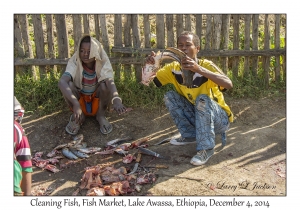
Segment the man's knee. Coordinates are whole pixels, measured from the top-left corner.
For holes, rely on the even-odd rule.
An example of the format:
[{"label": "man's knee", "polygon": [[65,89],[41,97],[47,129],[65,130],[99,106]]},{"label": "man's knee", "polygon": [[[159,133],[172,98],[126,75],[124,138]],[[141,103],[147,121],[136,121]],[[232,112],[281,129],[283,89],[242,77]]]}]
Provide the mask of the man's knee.
[{"label": "man's knee", "polygon": [[202,94],[200,95],[196,98],[196,108],[200,111],[204,112],[206,107],[206,104],[210,102],[211,99],[210,99],[208,95]]},{"label": "man's knee", "polygon": [[97,89],[96,90],[96,97],[97,97],[100,98],[98,97],[104,98],[108,96],[109,96],[110,91],[109,90],[108,86],[107,86],[105,81],[101,81],[100,83],[99,81],[99,85]]}]

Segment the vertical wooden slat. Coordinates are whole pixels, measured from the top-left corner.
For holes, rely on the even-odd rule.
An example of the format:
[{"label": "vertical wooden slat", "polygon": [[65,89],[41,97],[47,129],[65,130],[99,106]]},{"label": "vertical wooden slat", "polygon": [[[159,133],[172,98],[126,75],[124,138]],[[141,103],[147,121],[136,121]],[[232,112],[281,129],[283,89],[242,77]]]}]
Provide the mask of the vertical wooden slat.
[{"label": "vertical wooden slat", "polygon": [[101,14],[99,15],[100,19],[100,22],[102,38],[102,43],[103,47],[106,52],[108,56],[110,56],[110,52],[109,48],[110,44],[108,36],[107,28],[106,23],[106,18],[105,14]]},{"label": "vertical wooden slat", "polygon": [[[275,49],[280,49],[280,14],[276,14],[275,17]],[[280,56],[275,56],[275,81],[278,82],[280,81]]]},{"label": "vertical wooden slat", "polygon": [[[48,58],[55,58],[54,47],[53,23],[53,15],[51,14],[46,14],[46,26],[47,36],[48,54]],[[49,68],[53,70],[49,73],[53,73],[56,72],[56,67],[55,65],[51,65]]]},{"label": "vertical wooden slat", "polygon": [[82,32],[82,26],[81,19],[81,15],[73,14],[72,16],[73,24],[73,28],[74,44],[74,53],[77,49],[79,44],[79,42],[81,38],[83,33]]},{"label": "vertical wooden slat", "polygon": [[[58,53],[58,58],[68,58],[70,57],[69,48],[69,43],[68,39],[66,26],[65,15],[63,14],[56,14],[55,17],[56,26],[57,34]],[[60,71],[62,71],[65,67],[65,65],[61,65],[58,69]]]},{"label": "vertical wooden slat", "polygon": [[[21,33],[20,24],[19,26],[18,16],[16,15],[14,15],[14,57],[23,57],[25,56],[22,37]],[[14,75],[18,74],[22,74],[23,72],[21,67],[19,66],[15,66],[14,69]]]},{"label": "vertical wooden slat", "polygon": [[174,47],[174,31],[173,33],[174,23],[173,14],[167,14],[166,17],[166,21],[167,37],[167,47]]},{"label": "vertical wooden slat", "polygon": [[25,56],[31,58],[35,57],[33,55],[33,53],[32,46],[29,35],[28,28],[28,22],[27,15],[23,14],[19,14],[18,17],[20,24],[21,30],[24,46]]},{"label": "vertical wooden slat", "polygon": [[[222,17],[222,36],[221,49],[226,50],[228,49],[229,36],[230,20],[230,16],[232,15],[227,14],[223,14]],[[222,61],[222,69],[225,74],[227,74],[228,68],[228,57],[223,57],[221,63]]]},{"label": "vertical wooden slat", "polygon": [[[245,21],[245,32],[244,30],[245,35],[244,46],[245,50],[250,50],[250,34],[251,20],[251,16],[250,14],[246,14],[244,19]],[[247,56],[245,56],[244,67],[244,73],[246,76],[249,72],[249,57]]]},{"label": "vertical wooden slat", "polygon": [[185,17],[185,27],[184,27],[186,31],[191,31],[192,29],[191,22],[191,18],[190,14],[186,14]]},{"label": "vertical wooden slat", "polygon": [[100,41],[101,43],[100,28],[99,15],[95,14],[94,16],[95,30],[96,39]]},{"label": "vertical wooden slat", "polygon": [[[239,16],[238,14],[234,14],[233,17],[233,48],[234,50],[238,50],[239,48]],[[238,77],[239,58],[240,57],[236,56],[233,59],[233,77],[236,78]]]},{"label": "vertical wooden slat", "polygon": [[[270,48],[270,24],[269,15],[267,14],[265,15],[264,32],[264,48],[265,50],[269,50]],[[265,83],[265,87],[269,87],[269,82],[270,74],[269,76],[270,60],[270,56],[265,56],[263,60],[264,65],[264,73]]]},{"label": "vertical wooden slat", "polygon": [[202,14],[196,14],[196,33],[198,36],[200,40],[200,50],[202,50]]},{"label": "vertical wooden slat", "polygon": [[[41,59],[45,58],[44,40],[42,23],[42,19],[41,14],[34,14],[33,13],[32,18],[34,29],[34,38],[35,46],[36,58]],[[43,65],[40,65],[39,67],[40,77],[45,77],[46,75],[45,67],[47,67]]]},{"label": "vertical wooden slat", "polygon": [[122,15],[120,14],[115,14],[114,17],[114,46],[120,47],[121,45],[122,47]]},{"label": "vertical wooden slat", "polygon": [[[34,58],[32,46],[29,35],[28,25],[28,21],[27,16],[26,14],[19,14],[18,17],[21,29],[22,36],[24,47],[25,56],[28,58]],[[37,72],[35,66],[31,66],[31,71],[33,79],[38,79]]]},{"label": "vertical wooden slat", "polygon": [[151,41],[150,26],[149,16],[148,14],[144,14],[143,17],[144,33],[144,38],[145,38],[144,42],[145,48],[151,48]]},{"label": "vertical wooden slat", "polygon": [[22,35],[21,36],[21,31],[19,23],[18,16],[16,15],[14,15],[14,56],[19,57],[24,57],[25,55],[23,44]]},{"label": "vertical wooden slat", "polygon": [[85,34],[90,34],[90,28],[89,19],[89,15],[88,14],[84,14],[82,15],[83,19],[84,33]]},{"label": "vertical wooden slat", "polygon": [[[135,14],[133,14],[131,18],[132,18],[132,25],[133,43],[133,47],[136,48],[140,48],[141,44],[140,38],[139,23],[139,15]],[[135,71],[135,73],[136,81],[139,82],[141,81],[142,72],[141,71],[141,65],[134,65]]]},{"label": "vertical wooden slat", "polygon": [[[279,25],[283,25],[285,27],[284,34],[284,48],[286,48],[286,15],[282,15],[281,18],[281,24]],[[286,55],[283,55],[282,57],[283,63],[282,65],[283,77],[284,82],[286,79]]]},{"label": "vertical wooden slat", "polygon": [[131,31],[131,15],[129,14],[127,15],[125,15],[124,26],[124,43],[125,47],[130,47],[132,46]]},{"label": "vertical wooden slat", "polygon": [[[130,14],[126,14],[125,16],[124,25],[124,43],[125,47],[132,47],[131,30],[131,16]],[[125,66],[124,64],[124,73],[125,79],[130,79],[131,77],[131,66],[130,64],[126,64]],[[131,54],[125,54],[122,56],[127,57],[131,57]]]},{"label": "vertical wooden slat", "polygon": [[[177,41],[178,36],[184,31],[183,24],[183,15],[181,14],[177,14],[176,17],[176,37],[175,41],[177,42]],[[177,45],[177,44],[176,42],[176,47]]]},{"label": "vertical wooden slat", "polygon": [[[258,50],[258,36],[259,30],[258,32],[259,24],[259,16],[258,14],[254,14],[252,17],[252,50]],[[257,76],[258,66],[258,58],[259,57],[256,56],[252,57],[252,73],[255,77]]]},{"label": "vertical wooden slat", "polygon": [[211,43],[212,27],[212,15],[207,14],[206,17],[206,28],[205,43],[205,50],[210,50],[211,48]]},{"label": "vertical wooden slat", "polygon": [[156,30],[157,44],[157,48],[161,49],[165,48],[165,28],[164,19],[164,15],[160,14],[157,14],[156,17]]},{"label": "vertical wooden slat", "polygon": [[139,15],[134,14],[131,18],[132,18],[132,26],[133,40],[133,44],[134,48],[139,48],[141,45],[140,37],[139,22]]},{"label": "vertical wooden slat", "polygon": [[[219,50],[220,49],[221,37],[222,18],[222,15],[213,15],[213,19],[214,23],[213,24],[213,30],[212,45],[212,49],[217,50]],[[218,62],[219,58],[217,57],[213,59],[213,62],[217,64],[218,66]]]},{"label": "vertical wooden slat", "polygon": [[[119,47],[123,46],[122,45],[122,15],[120,14],[115,14],[114,17],[114,46]],[[115,78],[120,79],[120,67],[119,69],[118,65],[114,64],[113,67],[113,68],[115,72]],[[116,57],[120,57],[122,55],[119,53],[114,53],[115,58]]]}]

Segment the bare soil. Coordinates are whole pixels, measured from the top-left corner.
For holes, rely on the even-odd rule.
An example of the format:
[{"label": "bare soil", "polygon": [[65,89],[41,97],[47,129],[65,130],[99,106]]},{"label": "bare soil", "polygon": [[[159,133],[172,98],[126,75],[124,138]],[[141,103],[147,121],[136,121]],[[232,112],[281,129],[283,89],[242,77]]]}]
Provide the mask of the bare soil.
[{"label": "bare soil", "polygon": [[[169,156],[170,160],[155,158],[146,155],[142,155],[141,165],[147,166],[158,164],[166,166],[169,168],[153,168],[157,178],[154,183],[144,184],[140,192],[135,192],[131,195],[155,195],[159,196],[182,195],[187,196],[200,195],[250,195],[261,196],[273,195],[286,196],[286,97],[265,98],[257,100],[249,99],[234,99],[227,97],[226,101],[232,109],[235,115],[235,120],[227,134],[227,145],[222,149],[220,136],[216,137],[215,153],[205,165],[196,167],[191,165],[188,161],[196,154],[195,144],[184,146],[174,146],[169,143],[158,145],[154,144],[177,133],[177,130],[166,108],[150,110],[142,108],[135,108],[130,112],[120,116],[114,112],[106,114],[114,128],[113,132],[107,135],[100,134],[98,123],[95,118],[87,118],[79,133],[84,134],[84,141],[90,146],[104,147],[108,141],[125,136],[133,136],[133,141],[146,137],[152,137],[147,143],[150,149],[162,155]],[[86,167],[101,164],[112,164],[117,168],[124,165],[130,172],[136,162],[126,164],[122,162],[122,155],[115,153],[110,155],[92,155],[86,159],[80,159],[58,173],[54,173],[34,167],[32,189],[34,194],[39,190],[49,190],[44,193],[53,196],[71,195],[78,188]],[[71,141],[73,137],[64,131],[71,113],[66,109],[46,116],[40,117],[26,115],[22,123],[29,139],[33,155],[37,152],[44,152],[44,156],[56,146]],[[80,191],[78,195],[85,195],[86,191]],[[67,158],[60,161],[65,164]],[[129,152],[134,153],[134,148]]]}]

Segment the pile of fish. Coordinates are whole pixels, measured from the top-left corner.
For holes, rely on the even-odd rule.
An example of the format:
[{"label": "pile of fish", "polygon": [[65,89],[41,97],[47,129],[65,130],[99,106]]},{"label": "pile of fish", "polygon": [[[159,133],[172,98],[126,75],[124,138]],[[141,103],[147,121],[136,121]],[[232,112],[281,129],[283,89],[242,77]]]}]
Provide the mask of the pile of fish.
[{"label": "pile of fish", "polygon": [[79,158],[88,158],[89,156],[88,154],[94,153],[101,150],[101,148],[99,147],[87,147],[87,143],[85,142],[83,142],[83,134],[79,134],[74,137],[72,142],[60,145],[59,145],[52,150],[52,151],[47,154],[47,157],[51,157],[57,154],[58,150],[61,149],[61,153],[67,158],[73,160],[75,160]]},{"label": "pile of fish", "polygon": [[82,190],[87,189],[85,196],[103,196],[107,195],[111,196],[126,195],[134,195],[135,192],[140,192],[141,188],[143,184],[154,183],[156,180],[156,176],[153,172],[147,171],[149,172],[142,172],[135,174],[127,173],[127,169],[123,166],[116,168],[114,166],[102,165],[96,165],[96,166],[85,168],[85,172],[81,180],[79,188],[71,195],[76,196]]},{"label": "pile of fish", "polygon": [[[85,194],[87,196],[103,196],[108,195],[112,196],[125,195],[135,195],[136,192],[140,192],[143,184],[154,183],[156,180],[156,176],[154,170],[158,168],[168,168],[167,166],[161,165],[144,166],[140,164],[141,160],[143,154],[152,156],[155,158],[163,158],[168,159],[168,158],[151,150],[147,149],[148,145],[146,143],[150,138],[148,137],[140,139],[130,143],[128,141],[133,140],[130,136],[109,141],[103,151],[96,152],[95,154],[106,155],[116,153],[124,155],[122,162],[126,164],[136,161],[132,168],[124,166],[118,168],[108,165],[98,165],[91,167],[85,168],[85,172],[80,182],[80,186],[72,195],[76,195],[83,190],[88,190]],[[130,149],[137,149],[132,154],[128,154]]]},{"label": "pile of fish", "polygon": [[[44,169],[48,170],[55,173],[61,171],[55,166],[57,162],[58,163],[59,163],[59,159],[63,159],[65,157],[71,160],[76,160],[79,158],[88,158],[90,153],[94,153],[101,150],[101,148],[99,147],[87,147],[87,143],[83,141],[83,134],[79,134],[74,137],[73,136],[73,141],[69,142],[70,143],[62,144],[57,146],[51,151],[46,155],[47,159],[42,159],[43,152],[37,152],[33,158],[32,159],[33,164],[38,167]],[[66,164],[65,165],[61,165],[61,168],[64,168]]]}]

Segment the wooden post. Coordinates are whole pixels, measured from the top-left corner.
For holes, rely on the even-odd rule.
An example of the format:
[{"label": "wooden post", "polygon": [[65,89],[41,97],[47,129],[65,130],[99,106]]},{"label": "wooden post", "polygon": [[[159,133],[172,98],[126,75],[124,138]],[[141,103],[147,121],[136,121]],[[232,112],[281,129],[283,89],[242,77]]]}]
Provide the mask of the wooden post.
[{"label": "wooden post", "polygon": [[[258,36],[259,20],[259,16],[258,14],[254,14],[252,17],[252,50],[258,50]],[[259,57],[255,56],[253,57],[252,58],[252,72],[255,78],[257,76],[258,66],[258,58]]]},{"label": "wooden post", "polygon": [[102,43],[103,47],[106,52],[109,57],[110,55],[110,44],[109,40],[108,35],[106,24],[106,18],[105,14],[101,14],[99,15],[100,19],[100,22],[102,38]]},{"label": "wooden post", "polygon": [[88,14],[84,14],[82,15],[83,19],[84,33],[85,34],[90,34],[90,30],[89,19],[89,15]]},{"label": "wooden post", "polygon": [[79,42],[82,36],[82,30],[81,15],[74,14],[72,15],[73,25],[73,30],[74,46],[74,54],[78,48]]},{"label": "wooden post", "polygon": [[[283,63],[282,66],[283,76],[283,80],[286,81],[286,55],[282,56]],[[281,25],[284,25],[285,29],[284,34],[285,39],[284,40],[284,46],[286,49],[286,16],[284,15],[282,15]]]},{"label": "wooden post", "polygon": [[164,15],[160,14],[157,14],[156,17],[156,30],[157,44],[157,48],[162,49],[166,48],[165,47],[165,30],[164,19]]},{"label": "wooden post", "polygon": [[[56,14],[55,17],[56,26],[57,34],[58,53],[58,58],[65,59],[63,58],[68,58],[70,57],[69,48],[69,43],[67,33],[65,18],[65,15],[63,14]],[[63,65],[57,70],[62,71],[67,66]]]},{"label": "wooden post", "polygon": [[196,14],[196,33],[198,36],[200,40],[200,50],[202,50],[202,14]]},{"label": "wooden post", "polygon": [[95,29],[96,39],[100,41],[101,43],[100,30],[100,26],[99,15],[95,14],[94,17]]},{"label": "wooden post", "polygon": [[[251,20],[251,16],[250,14],[246,14],[244,19],[245,21],[245,32],[244,30],[245,35],[244,46],[245,50],[250,50],[250,34]],[[245,76],[249,74],[249,57],[247,56],[245,56],[244,65],[244,74]]]},{"label": "wooden post", "polygon": [[[213,15],[213,22],[214,20],[213,29],[212,45],[212,49],[217,50],[219,50],[220,49],[221,37],[222,18],[222,15]],[[219,58],[217,57],[213,59],[213,61],[214,63],[219,66]]]},{"label": "wooden post", "polygon": [[[280,14],[276,14],[275,17],[275,49],[280,49]],[[280,56],[275,56],[275,80],[277,84],[280,80]]]},{"label": "wooden post", "polygon": [[[264,32],[264,49],[266,50],[270,49],[270,30],[269,15],[267,14],[265,15]],[[270,74],[269,76],[270,60],[270,56],[265,56],[263,60],[264,61],[263,63],[264,69],[265,87],[268,88],[269,86],[269,82]]]},{"label": "wooden post", "polygon": [[[233,48],[234,50],[238,50],[239,48],[239,16],[238,14],[234,14],[233,17]],[[239,59],[239,58],[240,57],[236,56],[233,59],[233,76],[236,80],[238,77]]]},{"label": "wooden post", "polygon": [[185,30],[186,31],[192,31],[191,22],[191,18],[190,14],[186,14],[185,17],[185,28],[184,26]]},{"label": "wooden post", "polygon": [[[20,24],[22,36],[24,47],[25,57],[30,58],[34,58],[31,41],[30,40],[28,26],[28,22],[27,15],[25,14],[19,14],[18,17]],[[31,71],[33,79],[36,80],[38,79],[37,72],[35,66],[30,66]]]},{"label": "wooden post", "polygon": [[144,44],[145,48],[151,48],[151,38],[150,25],[149,16],[150,15],[146,14],[144,15],[143,16],[144,33],[144,39],[145,37]]},{"label": "wooden post", "polygon": [[[34,29],[34,38],[35,44],[36,58],[41,59],[45,58],[44,40],[42,23],[42,19],[41,14],[32,14],[32,17]],[[43,78],[47,76],[46,71],[46,66],[42,65],[39,67],[40,78]]]},{"label": "wooden post", "polygon": [[17,15],[14,15],[14,56],[17,57],[24,57],[25,55],[25,53],[23,47],[23,43],[20,27]]},{"label": "wooden post", "polygon": [[[126,14],[125,16],[124,25],[124,43],[125,47],[132,47],[131,30],[131,16],[130,14]],[[126,64],[125,66],[124,64],[124,74],[125,80],[127,80],[131,79],[131,66],[130,64]],[[130,57],[133,55],[129,54],[124,54],[123,57]]]},{"label": "wooden post", "polygon": [[[222,36],[221,49],[226,50],[228,49],[229,36],[230,20],[230,16],[232,15],[225,14],[223,15],[222,16]],[[227,74],[228,70],[228,57],[225,57],[221,59],[222,65],[222,69],[225,74]]]},{"label": "wooden post", "polygon": [[[47,36],[48,54],[48,58],[55,58],[54,47],[53,23],[53,15],[51,14],[46,14],[46,26]],[[57,71],[57,69],[55,65],[51,65],[49,68],[53,70],[49,73],[53,76]]]},{"label": "wooden post", "polygon": [[[14,15],[14,57],[24,57],[25,55],[23,47],[23,42],[21,32],[17,15]],[[19,66],[14,66],[14,75],[18,74],[22,74],[23,72],[21,67]]]},{"label": "wooden post", "polygon": [[[178,36],[184,31],[183,24],[183,15],[181,14],[176,14],[176,37],[175,41],[177,42],[177,41]],[[177,44],[176,42],[176,47],[177,45]]]},{"label": "wooden post", "polygon": [[[139,25],[139,16],[137,14],[133,14],[131,18],[132,22],[132,26],[133,42],[133,47],[136,48],[140,48],[141,46],[140,36]],[[141,81],[142,72],[141,71],[142,66],[138,64],[134,64],[135,72],[136,81],[139,82]],[[140,56],[137,54],[133,56]]]},{"label": "wooden post", "polygon": [[[114,17],[114,46],[118,47],[122,47],[122,15],[120,14],[115,14]],[[112,65],[115,72],[115,78],[120,79],[120,66],[119,66],[115,64],[113,65]],[[121,57],[121,54],[119,53],[114,53],[114,57]]]},{"label": "wooden post", "polygon": [[211,43],[212,27],[212,15],[207,14],[206,17],[206,29],[205,44],[205,50],[210,50],[211,48]]},{"label": "wooden post", "polygon": [[173,14],[167,14],[166,16],[166,20],[167,36],[167,47],[174,47],[174,34],[173,30],[174,26]]}]

